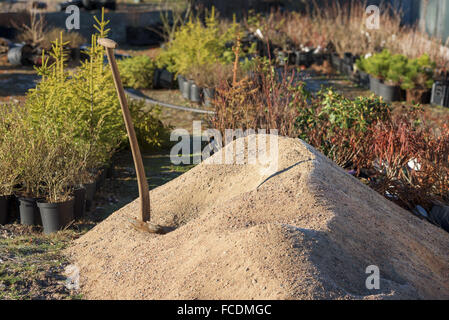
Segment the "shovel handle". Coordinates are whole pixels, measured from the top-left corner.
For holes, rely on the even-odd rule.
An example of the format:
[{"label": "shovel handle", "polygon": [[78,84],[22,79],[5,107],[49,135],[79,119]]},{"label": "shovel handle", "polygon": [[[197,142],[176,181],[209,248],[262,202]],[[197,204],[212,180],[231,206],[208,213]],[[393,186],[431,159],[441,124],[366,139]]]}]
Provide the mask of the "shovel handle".
[{"label": "shovel handle", "polygon": [[143,222],[150,221],[150,200],[148,184],[146,179],[144,166],[139,146],[137,140],[130,112],[121,80],[114,54],[114,49],[117,48],[117,43],[111,39],[105,38],[98,39],[98,44],[105,47],[108,60],[111,67],[114,82],[120,103],[123,116],[129,140],[132,153],[137,176],[138,185],[141,209],[141,217]]}]

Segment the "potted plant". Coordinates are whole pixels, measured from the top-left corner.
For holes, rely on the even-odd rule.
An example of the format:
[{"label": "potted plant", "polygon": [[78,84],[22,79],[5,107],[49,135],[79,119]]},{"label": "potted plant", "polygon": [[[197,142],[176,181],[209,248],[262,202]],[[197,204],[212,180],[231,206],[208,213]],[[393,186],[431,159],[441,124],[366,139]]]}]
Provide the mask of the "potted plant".
[{"label": "potted plant", "polygon": [[85,192],[86,210],[88,211],[91,209],[96,192],[97,191],[96,182],[94,175],[90,174],[86,174],[87,177],[82,185],[82,187],[86,190]]},{"label": "potted plant", "polygon": [[356,57],[350,52],[346,52],[345,51],[344,56],[340,63],[340,71],[341,73],[349,76],[353,74],[353,66],[356,60]]},{"label": "potted plant", "polygon": [[165,69],[156,69],[154,73],[153,80],[153,88],[156,89],[169,89],[173,88],[174,82],[174,74]]},{"label": "potted plant", "polygon": [[402,80],[401,88],[406,90],[406,101],[409,103],[428,103],[430,100],[430,90],[434,84],[433,75],[435,63],[431,61],[428,55],[425,54],[420,57],[416,59],[411,59],[408,61],[407,68],[406,72]]},{"label": "potted plant", "polygon": [[24,225],[42,225],[41,219],[37,205],[37,201],[42,199],[44,195],[43,193],[41,176],[42,172],[41,167],[43,159],[46,157],[45,141],[39,131],[32,127],[28,119],[21,120],[22,135],[16,139],[16,145],[22,147],[22,152],[17,159],[18,167],[20,171],[18,183],[22,186],[16,193],[19,203],[20,222]]},{"label": "potted plant", "polygon": [[74,210],[73,208],[74,214],[74,219],[77,220],[83,217],[85,213],[86,207],[86,190],[84,186],[82,185],[77,185],[77,186],[73,188],[74,206]]},{"label": "potted plant", "polygon": [[383,97],[385,101],[390,102],[403,100],[404,96],[400,86],[407,70],[408,59],[403,55],[398,54],[392,56],[390,60],[389,67],[386,77],[383,82],[379,85],[379,95]]},{"label": "potted plant", "polygon": [[332,52],[330,55],[330,60],[331,64],[335,71],[340,71],[341,69],[342,63],[343,65],[343,60],[337,52]]},{"label": "potted plant", "polygon": [[16,117],[16,114],[20,108],[19,106],[11,105],[0,105],[0,224],[6,224],[10,215],[10,204],[13,194],[14,186],[18,183],[19,168],[17,164],[17,159],[20,154],[16,144],[16,139],[21,133],[21,128],[17,125],[20,118],[20,116]]},{"label": "potted plant", "polygon": [[365,60],[364,66],[366,70],[370,75],[370,87],[371,91],[384,98],[385,101],[390,102],[397,101],[402,99],[402,94],[400,86],[401,80],[405,73],[408,60],[404,55],[393,55],[387,50],[383,50],[382,52],[374,55]]},{"label": "potted plant", "polygon": [[141,88],[149,89],[153,87],[153,79],[155,71],[155,62],[149,56],[145,55],[140,55],[132,57],[123,59],[116,61],[119,68],[120,76],[124,86],[129,87],[136,89],[143,89]]},{"label": "potted plant", "polygon": [[178,75],[178,85],[181,93],[184,99],[189,100],[190,100],[190,84],[188,80],[183,76],[182,75]]},{"label": "potted plant", "polygon": [[295,60],[295,65],[308,67],[313,64],[313,57],[314,59],[313,53],[313,49],[312,49],[308,47],[301,46],[299,50],[295,50],[293,54],[294,54]]},{"label": "potted plant", "polygon": [[42,159],[41,168],[41,179],[43,183],[43,189],[45,193],[45,198],[38,201],[37,205],[40,211],[44,232],[47,234],[55,232],[68,225],[74,218],[74,207],[73,186],[83,161],[77,142],[73,140],[73,134],[68,130],[64,132],[58,132],[57,127],[52,128],[52,123],[43,123],[46,125],[41,128],[41,133],[44,137],[45,141],[44,148],[46,151],[46,156]]},{"label": "potted plant", "polygon": [[[233,69],[231,64],[226,64],[218,62],[214,63],[210,63],[202,65],[192,65],[188,70],[189,77],[191,78],[198,87],[202,88],[202,100],[206,106],[210,106],[211,102],[214,98],[215,94],[215,89],[221,81],[232,81],[233,73]],[[240,63],[244,64],[248,61]]]}]

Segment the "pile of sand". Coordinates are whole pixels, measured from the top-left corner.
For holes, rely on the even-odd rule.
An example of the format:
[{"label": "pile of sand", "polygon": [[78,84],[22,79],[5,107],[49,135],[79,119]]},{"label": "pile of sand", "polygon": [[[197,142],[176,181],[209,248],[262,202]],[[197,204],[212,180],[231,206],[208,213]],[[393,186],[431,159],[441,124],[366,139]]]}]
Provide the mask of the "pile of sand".
[{"label": "pile of sand", "polygon": [[[128,216],[138,217],[138,200],[119,210],[78,240],[67,252],[80,269],[81,288],[86,298],[101,299],[330,299],[449,298],[449,234],[401,209],[361,183],[304,142],[288,138],[279,138],[279,169],[273,176],[260,165],[215,165],[210,163],[229,149],[232,144],[185,174],[151,192],[153,222],[178,228],[165,235],[152,235],[139,232],[129,226]],[[365,282],[368,276],[365,272],[369,265],[378,265],[380,272],[380,289],[367,290]]]}]

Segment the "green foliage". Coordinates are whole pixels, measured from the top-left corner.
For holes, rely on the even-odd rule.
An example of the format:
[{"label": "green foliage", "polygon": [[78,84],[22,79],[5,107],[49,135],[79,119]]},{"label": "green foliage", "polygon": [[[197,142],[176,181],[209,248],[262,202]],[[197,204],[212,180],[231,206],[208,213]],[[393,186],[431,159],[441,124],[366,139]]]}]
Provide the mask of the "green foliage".
[{"label": "green foliage", "polygon": [[420,57],[416,59],[410,59],[406,67],[406,71],[404,76],[401,87],[406,90],[410,90],[416,87],[423,89],[425,88],[430,89],[434,82],[432,78],[435,67],[435,62],[432,62],[427,54],[425,54]]},{"label": "green foliage", "polygon": [[132,100],[129,104],[130,111],[133,119],[133,122],[137,138],[140,147],[145,150],[152,150],[167,147],[170,140],[170,134],[169,130],[160,120],[161,108],[157,106],[146,107],[145,102],[141,100]]},{"label": "green foliage", "polygon": [[355,63],[358,70],[365,72],[367,72],[366,59],[363,57],[359,57],[361,58],[357,59]]},{"label": "green foliage", "polygon": [[353,100],[346,98],[339,94],[329,89],[328,91],[319,93],[321,101],[321,108],[318,116],[322,119],[328,120],[332,125],[343,129],[354,128],[355,130],[365,132],[369,126],[376,122],[385,118],[389,110],[389,106],[376,97],[358,97]]},{"label": "green foliage", "polygon": [[20,170],[18,163],[19,156],[18,152],[20,151],[17,145],[17,140],[21,138],[22,131],[17,120],[21,118],[21,116],[17,111],[18,106],[12,105],[4,105],[0,104],[0,196],[12,194],[13,188],[18,181]]},{"label": "green foliage", "polygon": [[408,58],[403,55],[398,54],[392,56],[389,62],[389,69],[386,76],[385,80],[389,82],[391,84],[396,85],[400,84],[407,70]]},{"label": "green foliage", "polygon": [[155,69],[155,62],[149,57],[145,55],[136,56],[118,61],[118,65],[121,79],[125,87],[131,87],[136,89],[143,88],[152,88],[153,83],[153,76]]},{"label": "green foliage", "polygon": [[191,65],[208,65],[220,62],[231,63],[234,56],[231,49],[226,47],[226,43],[233,40],[238,30],[238,24],[234,22],[226,31],[221,31],[216,16],[214,7],[206,18],[205,26],[198,18],[192,18],[176,32],[173,41],[168,44],[166,49],[157,57],[156,62],[159,68],[167,68],[168,71],[178,74],[185,74]]},{"label": "green foliage", "polygon": [[431,88],[433,84],[433,71],[435,68],[435,63],[430,60],[429,56],[425,54],[416,59],[409,59],[405,56],[400,54],[393,55],[387,50],[385,50],[380,53],[374,55],[366,59],[361,58],[356,62],[357,66],[360,70],[364,70],[375,77],[395,85],[401,85],[402,88],[408,90],[416,87],[425,88]]},{"label": "green foliage", "polygon": [[[0,192],[8,192],[12,185],[19,181],[24,187],[23,193],[30,196],[46,196],[49,202],[58,202],[67,200],[70,196],[71,188],[77,184],[92,182],[94,178],[91,173],[106,163],[119,145],[128,140],[110,69],[104,65],[104,48],[96,43],[99,37],[107,37],[108,30],[103,11],[101,21],[95,17],[98,34],[92,35],[92,44],[88,51],[89,59],[78,68],[70,72],[66,70],[63,35],[52,44],[51,56],[53,63],[49,63],[50,59],[43,51],[42,64],[37,70],[42,79],[36,87],[28,92],[24,108],[14,108],[9,114],[2,109],[4,116],[0,126],[0,133],[9,131],[0,142],[0,159],[5,158],[19,170],[6,175],[0,182]],[[147,146],[156,147],[161,146],[167,134],[167,130],[159,120],[156,109],[145,112],[140,110],[141,105],[131,109],[136,119],[136,129],[141,143]],[[0,171],[6,171],[12,168],[4,168],[0,163]],[[14,145],[7,155],[6,146]],[[15,126],[17,130],[9,130]]]},{"label": "green foliage", "polygon": [[392,57],[391,52],[385,49],[380,53],[375,54],[365,60],[364,67],[367,73],[377,78],[382,79],[386,79],[388,72],[390,68],[390,61]]},{"label": "green foliage", "polygon": [[389,106],[376,97],[358,97],[353,100],[344,97],[340,94],[330,89],[320,91],[317,96],[316,103],[312,103],[309,108],[305,108],[305,110],[301,110],[301,114],[296,120],[297,127],[303,132],[308,132],[305,129],[315,126],[321,126],[325,123],[329,123],[328,133],[331,135],[335,128],[346,129],[352,128],[357,131],[365,132],[369,126],[376,122],[386,118],[389,112]]},{"label": "green foliage", "polygon": [[88,153],[85,164],[87,169],[99,167],[108,160],[114,150],[118,146],[125,136],[123,121],[110,70],[103,65],[104,48],[96,44],[99,37],[106,37],[109,30],[106,29],[108,22],[104,20],[104,13],[103,11],[101,21],[95,17],[98,34],[92,36],[92,44],[88,52],[90,58],[81,65],[78,69],[70,74],[65,68],[65,54],[63,50],[64,43],[61,34],[60,39],[54,42],[52,46],[51,56],[55,62],[49,66],[49,59],[43,56],[43,65],[37,69],[38,74],[42,76],[42,80],[35,89],[30,90],[27,95],[26,105],[31,114],[35,126],[41,125],[44,117],[53,125],[56,132],[65,131],[70,121],[77,121],[73,134],[73,139],[80,141],[87,147]]},{"label": "green foliage", "polygon": [[295,123],[299,137],[312,145],[338,164],[345,167],[358,162],[366,146],[363,142],[365,137],[371,126],[389,117],[389,106],[376,97],[359,97],[354,100],[350,100],[331,90],[323,90],[318,93],[316,97],[308,97],[311,103],[305,107],[300,107],[298,116]]}]

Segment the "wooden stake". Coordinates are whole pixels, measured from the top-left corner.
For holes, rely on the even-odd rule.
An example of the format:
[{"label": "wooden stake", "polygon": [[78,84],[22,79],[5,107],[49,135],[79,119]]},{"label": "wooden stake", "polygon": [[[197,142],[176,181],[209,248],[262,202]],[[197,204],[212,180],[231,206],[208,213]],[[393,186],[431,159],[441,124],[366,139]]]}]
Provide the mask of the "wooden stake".
[{"label": "wooden stake", "polygon": [[138,185],[141,208],[141,218],[144,223],[150,220],[150,202],[149,189],[145,174],[142,158],[136,136],[130,111],[128,105],[118,69],[114,54],[114,49],[117,48],[117,43],[111,39],[103,38],[98,39],[98,44],[105,47],[108,60],[111,66],[113,78],[118,95],[124,120],[129,139],[137,176]]}]

